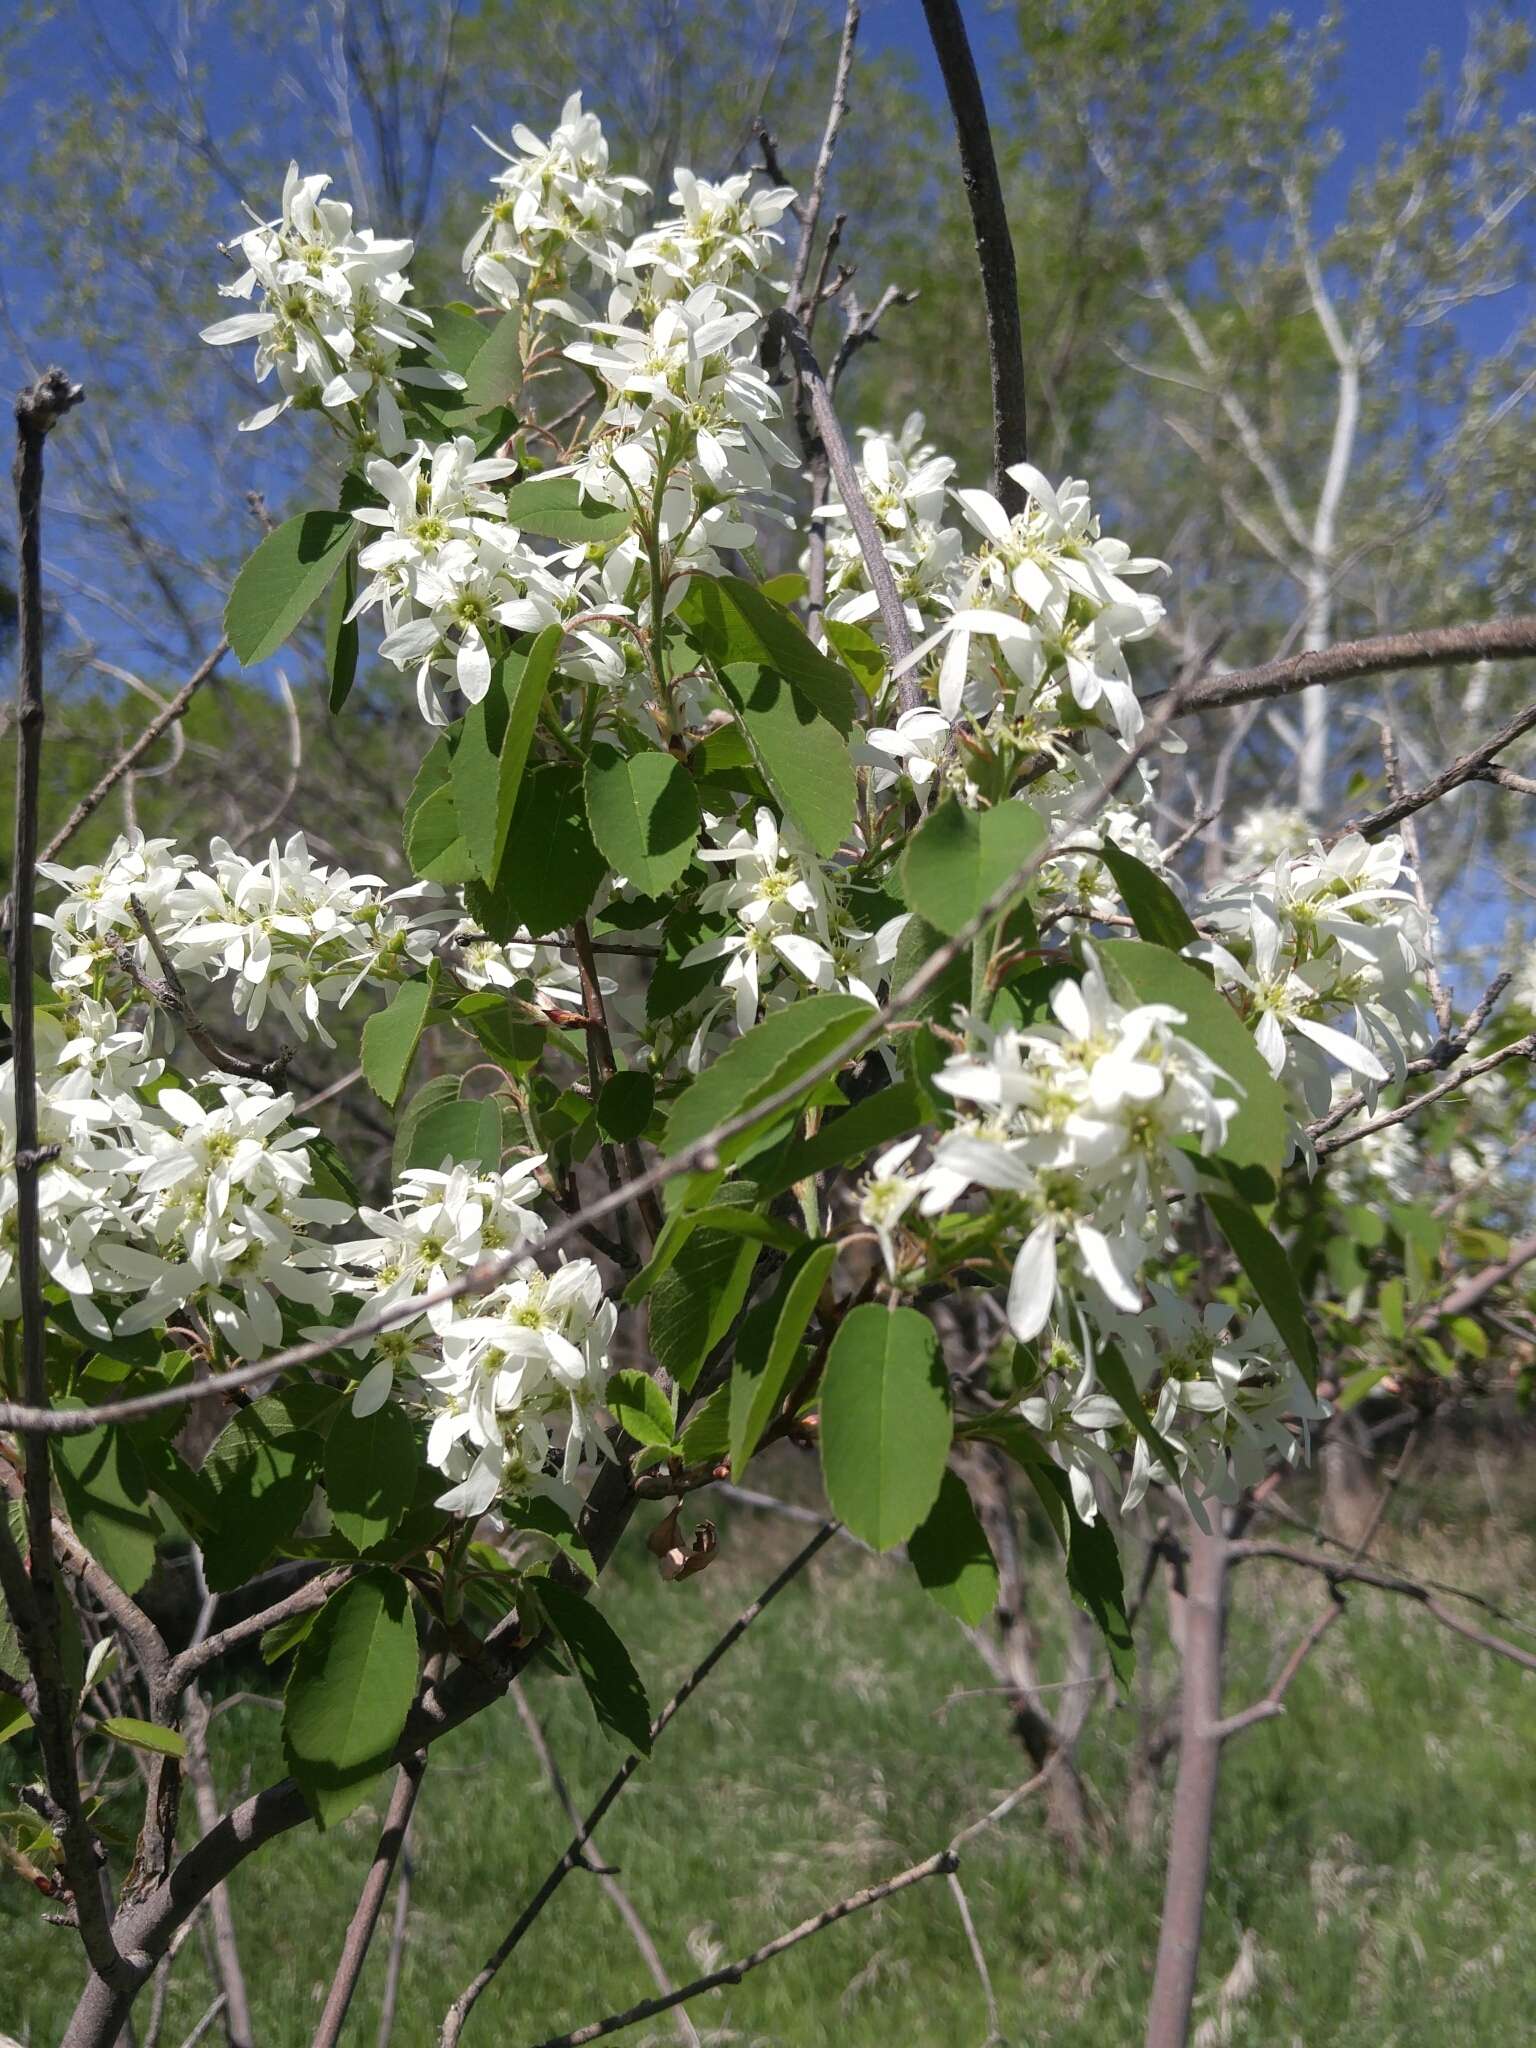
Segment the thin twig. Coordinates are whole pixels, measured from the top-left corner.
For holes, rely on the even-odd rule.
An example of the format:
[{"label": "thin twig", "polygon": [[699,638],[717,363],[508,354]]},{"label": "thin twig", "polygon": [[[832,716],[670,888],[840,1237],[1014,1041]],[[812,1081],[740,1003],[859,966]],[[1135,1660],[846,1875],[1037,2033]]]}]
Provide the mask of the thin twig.
[{"label": "thin twig", "polygon": [[[781,346],[787,344],[803,388],[807,392],[816,429],[860,547],[867,573],[876,596],[893,666],[908,657],[912,650],[911,635],[904,607],[872,513],[860,485],[855,465],[818,363],[802,325],[788,309],[780,307],[770,314],[765,327],[764,359],[770,369],[776,364]],[[900,689],[916,703],[921,693],[915,677],[904,680]]]},{"label": "thin twig", "polygon": [[[454,2048],[475,2005],[570,1871],[580,1866],[588,1840],[636,1770],[640,1759],[632,1754],[618,1770],[505,1937],[445,2015],[439,2048]],[[786,1586],[810,1563],[840,1525],[825,1522],[755,1601],[741,1613],[679,1687],[654,1720],[651,1729],[652,1747],[691,1695]]]},{"label": "thin twig", "polygon": [[860,19],[859,0],[847,0],[833,89],[810,189],[800,214],[801,234],[787,300],[790,310],[809,327],[813,324],[817,292],[806,304],[804,290],[831,167],[847,105],[853,55]]},{"label": "thin twig", "polygon": [[928,1878],[951,1873],[959,1862],[953,1851],[946,1848],[888,1880],[857,1892],[759,1947],[745,1957],[710,1972],[669,1995],[642,2001],[633,2007],[540,2043],[538,2048],[576,2048],[653,2017],[712,1989],[740,1983],[745,1975],[829,1927]]},{"label": "thin twig", "polygon": [[40,854],[42,860],[53,861],[76,832],[84,825],[123,777],[131,771],[156,740],[183,717],[196,693],[212,676],[229,648],[227,640],[221,640],[162,710],[118,758],[77,805]]},{"label": "thin twig", "polygon": [[1486,770],[1499,753],[1536,726],[1536,704],[1518,713],[1477,746],[1418,789],[1397,795],[1388,805],[1347,826],[1341,831],[1356,831],[1368,839],[1375,839],[1412,815],[1434,803],[1469,781],[1484,779]]},{"label": "thin twig", "polygon": [[[591,1871],[626,1926],[659,1993],[670,1993],[675,1987],[664,1966],[654,1940],[625,1889],[619,1884],[616,1870],[603,1859],[589,1832],[581,1860],[583,1867]],[[522,1683],[514,1680],[512,1696],[529,1741],[549,1783],[573,1827],[582,1828],[582,1818],[551,1749],[545,1731]],[[679,2006],[673,2020],[685,2048],[700,2048],[699,2036],[687,2014]]]},{"label": "thin twig", "polygon": [[[19,396],[15,408],[17,440],[14,470],[18,525],[18,585],[17,778],[9,932],[13,1080],[16,1274],[20,1295],[22,1385],[29,1410],[50,1412],[40,1234],[40,1181],[46,1153],[39,1145],[33,967],[40,772],[45,722],[41,545],[44,443],[57,423],[84,395],[61,370],[52,369]],[[125,1966],[115,1944],[99,1877],[102,1856],[82,1805],[73,1738],[73,1694],[63,1669],[58,1592],[54,1561],[49,1444],[45,1434],[24,1430],[24,1494],[29,1559],[24,1573],[8,1528],[0,1539],[0,1564],[37,1698],[35,1723],[81,1938],[93,1971],[109,1985],[120,1980]]]},{"label": "thin twig", "polygon": [[1512,1060],[1536,1056],[1536,1033],[1529,1033],[1481,1059],[1455,1069],[1438,1084],[1396,1108],[1364,1123],[1341,1130],[1336,1135],[1321,1137],[1315,1146],[1319,1160],[1367,1136],[1411,1119],[1440,1099],[1462,1086],[1468,1079],[1493,1070]]}]

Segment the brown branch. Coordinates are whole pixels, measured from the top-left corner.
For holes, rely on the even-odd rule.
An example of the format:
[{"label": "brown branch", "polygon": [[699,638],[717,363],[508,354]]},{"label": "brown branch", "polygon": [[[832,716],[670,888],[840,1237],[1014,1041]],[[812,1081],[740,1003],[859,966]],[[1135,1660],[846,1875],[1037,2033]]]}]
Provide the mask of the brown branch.
[{"label": "brown branch", "polygon": [[1362,1124],[1339,1131],[1337,1135],[1319,1139],[1315,1148],[1319,1159],[1374,1133],[1407,1121],[1462,1085],[1468,1079],[1490,1071],[1515,1059],[1529,1058],[1536,1054],[1536,1033],[1531,1033],[1478,1060],[1456,1069],[1437,1085],[1396,1108]]},{"label": "brown branch", "polygon": [[216,1067],[244,1079],[281,1087],[295,1048],[284,1046],[270,1061],[223,1046],[203,1025],[161,939],[137,895],[129,895],[128,906],[164,977],[158,984],[138,973],[125,942],[118,950],[118,959],[138,986],[162,1006],[177,1021],[197,1050]]},{"label": "brown branch", "polygon": [[196,693],[212,676],[228,649],[228,641],[222,639],[162,710],[119,757],[77,805],[40,854],[40,859],[54,861],[65,845],[90,818],[120,780],[131,771],[156,740],[183,717]]},{"label": "brown branch", "polygon": [[[777,365],[782,347],[787,344],[803,389],[808,395],[816,431],[852,524],[878,604],[892,664],[907,659],[913,647],[904,607],[872,513],[860,485],[851,452],[818,363],[802,325],[788,309],[780,307],[770,314],[765,326],[763,356],[769,370]],[[920,685],[910,676],[900,686],[903,703],[909,694],[914,704],[920,699]]]},{"label": "brown branch", "polygon": [[993,405],[993,492],[1010,518],[1024,510],[1027,493],[1007,472],[1027,458],[1027,408],[1018,287],[1013,245],[982,89],[958,0],[923,0],[925,17],[943,75],[955,125],[962,174],[972,217],[984,295]]},{"label": "brown branch", "polygon": [[1515,715],[1477,747],[1469,751],[1421,788],[1397,795],[1391,803],[1343,829],[1374,839],[1415,813],[1436,802],[1467,781],[1484,779],[1495,756],[1536,726],[1536,704]]},{"label": "brown branch", "polygon": [[[649,1930],[619,1880],[615,1869],[604,1860],[589,1832],[580,1864],[595,1876],[604,1892],[623,1921],[659,1993],[666,1994],[675,1989]],[[520,1719],[543,1772],[573,1828],[582,1828],[582,1817],[572,1797],[537,1714],[521,1682],[514,1682],[511,1691]],[[699,2037],[686,2013],[679,2007],[675,2015],[676,2032],[687,2048],[700,2048]]]},{"label": "brown branch", "polygon": [[933,1876],[946,1875],[958,1867],[958,1856],[947,1848],[883,1882],[857,1892],[759,1947],[747,1956],[715,1970],[667,1996],[645,2000],[627,2010],[539,2043],[539,2048],[577,2048],[659,2014],[715,1988],[740,1982],[746,1974],[840,1921]]},{"label": "brown branch", "polygon": [[1359,1561],[1338,1559],[1263,1540],[1244,1539],[1228,1546],[1232,1559],[1267,1558],[1316,1572],[1334,1585],[1355,1583],[1400,1595],[1419,1605],[1443,1626],[1483,1648],[1530,1671],[1536,1671],[1536,1654],[1471,1624],[1444,1605],[1424,1583]]},{"label": "brown branch", "polygon": [[[579,1867],[591,1836],[638,1767],[640,1759],[632,1754],[616,1773],[503,1940],[445,2014],[439,2048],[455,2048],[473,2008],[571,1870]],[[691,1695],[786,1586],[809,1564],[840,1525],[826,1522],[758,1597],[741,1613],[679,1687],[654,1720],[651,1729],[652,1747]]]},{"label": "brown branch", "polygon": [[1513,1242],[1505,1259],[1482,1269],[1461,1282],[1437,1304],[1414,1318],[1415,1325],[1432,1324],[1452,1319],[1465,1314],[1485,1300],[1487,1296],[1536,1259],[1536,1235]]},{"label": "brown branch", "polygon": [[347,1930],[337,1968],[313,2042],[313,2048],[336,2048],[398,1859],[402,1852],[428,1759],[425,1748],[402,1761],[373,1860]]},{"label": "brown branch", "polygon": [[820,289],[820,280],[808,303],[803,296],[832,161],[847,108],[853,55],[860,19],[859,0],[847,0],[832,94],[808,197],[799,215],[801,232],[787,303],[795,317],[804,321],[808,331],[813,325]]},{"label": "brown branch", "polygon": [[1336,1583],[1330,1586],[1330,1604],[1314,1620],[1294,1647],[1269,1690],[1259,1701],[1219,1721],[1208,1732],[1222,1743],[1250,1727],[1283,1714],[1285,1694],[1322,1638],[1346,1610],[1343,1593]]},{"label": "brown branch", "polygon": [[[40,1181],[45,1155],[39,1144],[33,968],[40,770],[45,722],[41,545],[44,445],[48,434],[84,394],[61,370],[52,369],[17,398],[14,476],[18,525],[18,582],[17,779],[9,931],[16,1193],[16,1264],[20,1299],[22,1382],[27,1406],[34,1411],[50,1411],[40,1235]],[[22,1573],[8,1529],[3,1540],[5,1585],[37,1697],[35,1724],[82,1942],[95,1976],[109,1983],[121,1980],[126,1965],[115,1944],[100,1878],[102,1854],[85,1814],[76,1767],[73,1694],[64,1673],[53,1543],[50,1454],[46,1435],[24,1431],[24,1496],[29,1558]]]},{"label": "brown branch", "polygon": [[1146,2048],[1186,2048],[1199,1961],[1222,1746],[1220,1735],[1225,1585],[1229,1544],[1218,1518],[1209,1530],[1190,1529],[1184,1605],[1183,1675],[1178,1768],[1169,1841],[1162,1912],[1145,2039]]},{"label": "brown branch", "polygon": [[165,1692],[173,1701],[199,1672],[247,1640],[286,1620],[322,1605],[349,1575],[349,1566],[316,1576],[277,1603],[195,1643],[173,1658],[165,1677]]},{"label": "brown branch", "polygon": [[[214,1954],[226,2018],[225,2030],[229,2048],[255,2048],[256,2038],[228,1888],[220,1883],[208,1896]],[[205,1834],[218,1823],[219,1809],[207,1739],[210,1711],[200,1692],[194,1686],[188,1695],[186,1717],[188,1751],[186,1774],[193,1793],[200,1832]]]},{"label": "brown branch", "polygon": [[1475,624],[1375,636],[1302,653],[1245,670],[1232,670],[1187,692],[1177,715],[1183,716],[1296,693],[1313,685],[1347,681],[1390,671],[1492,660],[1511,660],[1536,655],[1536,615]]},{"label": "brown branch", "polygon": [[399,1984],[407,1936],[411,1895],[414,1871],[408,1826],[401,1848],[399,1874],[396,1886],[394,1913],[376,2036],[376,2048],[390,2048],[398,2002]]}]

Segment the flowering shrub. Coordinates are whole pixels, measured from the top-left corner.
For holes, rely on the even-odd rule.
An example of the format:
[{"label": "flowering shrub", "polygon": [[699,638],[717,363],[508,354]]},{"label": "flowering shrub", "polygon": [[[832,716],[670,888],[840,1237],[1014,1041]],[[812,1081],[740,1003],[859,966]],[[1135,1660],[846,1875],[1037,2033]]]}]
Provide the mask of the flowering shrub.
[{"label": "flowering shrub", "polygon": [[[204,330],[282,393],[243,425],[314,413],[338,455],[339,498],[276,529],[238,576],[226,617],[236,655],[259,663],[323,604],[331,710],[345,719],[362,627],[430,730],[402,825],[408,887],[318,862],[302,832],[259,856],[124,835],[98,865],[44,864],[49,994],[39,1016],[40,1238],[59,1394],[92,1406],[200,1383],[258,1385],[194,1472],[163,1431],[95,1427],[111,1456],[68,1464],[63,1505],[127,1595],[141,1589],[171,1516],[200,1543],[215,1593],[295,1551],[336,1569],[332,1601],[378,1599],[366,1657],[350,1657],[336,1621],[287,1638],[289,1766],[322,1825],[350,1811],[400,1744],[418,1667],[411,1591],[445,1641],[562,1638],[605,1724],[645,1749],[650,1715],[618,1636],[568,1594],[604,1557],[638,1494],[681,1498],[783,1439],[818,1445],[832,1511],[877,1549],[911,1542],[922,1583],[970,1622],[989,1611],[997,1581],[970,1499],[945,1476],[980,1441],[1006,1451],[1041,1497],[1122,1678],[1130,1657],[1123,1586],[1105,1511],[1175,1488],[1197,1518],[1304,1449],[1326,1406],[1285,1200],[1318,1166],[1314,1130],[1342,1090],[1366,1114],[1430,1044],[1423,993],[1429,935],[1401,838],[1313,838],[1268,813],[1234,841],[1233,871],[1191,899],[1154,831],[1160,756],[1180,743],[1136,693],[1133,655],[1162,619],[1157,562],[1103,531],[1085,483],[1013,467],[1021,511],[964,486],[914,414],[896,435],[866,433],[857,470],[875,545],[835,495],[798,520],[784,385],[763,364],[788,190],[677,170],[668,210],[611,167],[601,126],[574,96],[547,141],[518,126],[463,264],[478,307],[414,305],[408,244],[359,229],[324,177],[289,171],[279,217],[238,237],[240,313]],[[396,1120],[389,1179],[368,1200],[285,1079],[295,1044],[331,1044],[358,1019],[364,1079]],[[368,1704],[362,1754],[314,1736],[313,1701],[336,1685]],[[0,1310],[19,1312],[13,1172],[0,1225]],[[127,1543],[102,1507],[114,1485],[147,1506]],[[7,1164],[15,1157],[14,1078],[3,1070]],[[961,1373],[957,1331],[987,1365]],[[411,1085],[429,1033],[436,1071]]]}]

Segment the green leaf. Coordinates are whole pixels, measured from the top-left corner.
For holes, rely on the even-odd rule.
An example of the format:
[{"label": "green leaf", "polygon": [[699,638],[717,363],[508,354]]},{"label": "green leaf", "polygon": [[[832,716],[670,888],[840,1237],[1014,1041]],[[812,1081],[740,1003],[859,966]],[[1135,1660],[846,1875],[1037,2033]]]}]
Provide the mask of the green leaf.
[{"label": "green leaf", "polygon": [[[60,1436],[53,1448],[56,1475],[69,1519],[81,1541],[126,1593],[136,1594],[150,1577],[155,1561],[158,1522],[149,1500],[149,1483],[135,1447],[123,1429],[108,1426],[82,1434]],[[78,1407],[84,1404],[73,1402],[59,1404]]]},{"label": "green leaf", "polygon": [[[823,993],[810,995],[757,1023],[689,1084],[671,1110],[662,1148],[672,1156],[725,1122],[793,1086],[867,1027],[872,1013],[866,1004],[853,997]],[[742,1157],[757,1134],[748,1129],[721,1146],[719,1155],[722,1165]]]},{"label": "green leaf", "polygon": [[816,1244],[794,1254],[785,1267],[773,1295],[746,1319],[738,1336],[730,1388],[729,1447],[733,1477],[740,1478],[789,1386],[796,1364],[799,1347],[838,1252],[836,1244]]},{"label": "green leaf", "polygon": [[410,1139],[403,1158],[402,1170],[414,1167],[438,1171],[446,1158],[453,1164],[468,1163],[486,1172],[499,1171],[503,1147],[502,1119],[498,1103],[492,1098],[471,1101],[461,1100],[447,1101],[430,1108],[413,1124]]},{"label": "green leaf", "polygon": [[1137,1392],[1133,1378],[1120,1353],[1110,1345],[1099,1352],[1096,1369],[1099,1379],[1121,1409],[1134,1433],[1141,1438],[1170,1479],[1176,1479],[1181,1466],[1173,1446],[1152,1424]]},{"label": "green leaf", "polygon": [[1010,801],[984,812],[971,811],[951,796],[922,824],[902,859],[902,880],[908,904],[930,925],[952,938],[979,912],[983,904],[1041,848],[1047,838],[1044,823],[1026,803]]},{"label": "green leaf", "polygon": [[475,866],[469,844],[461,831],[453,788],[447,781],[432,789],[410,815],[406,838],[407,857],[413,872],[421,878],[447,884],[461,883],[474,878]]},{"label": "green leaf", "polygon": [[821,710],[813,697],[770,667],[740,664],[719,670],[721,686],[740,719],[759,769],[773,796],[822,858],[832,858],[849,834],[854,816],[856,789],[853,763],[843,731]]},{"label": "green leaf", "polygon": [[509,404],[521,380],[522,368],[520,343],[521,313],[509,312],[492,325],[484,337],[464,371],[466,388],[459,396],[465,405],[484,410]]},{"label": "green leaf", "polygon": [[511,523],[525,532],[566,542],[607,543],[620,539],[630,527],[630,511],[610,506],[592,498],[583,498],[575,477],[534,477],[513,485],[506,495],[506,516]]},{"label": "green leaf", "polygon": [[398,1181],[412,1159],[417,1131],[428,1114],[442,1106],[457,1102],[461,1081],[459,1074],[433,1076],[414,1092],[398,1115],[391,1161],[391,1181]]},{"label": "green leaf", "polygon": [[672,755],[654,747],[627,757],[612,746],[595,745],[589,755],[584,778],[586,806],[594,840],[616,874],[650,897],[667,891],[688,866],[702,825],[699,805],[689,773]]},{"label": "green leaf", "polygon": [[882,1552],[907,1539],[933,1506],[943,1477],[951,1439],[949,1391],[935,1330],[917,1310],[866,1304],[848,1312],[829,1350],[820,1400],[822,1466],[829,1502],[851,1532]]},{"label": "green leaf", "polygon": [[1099,857],[1112,875],[1142,940],[1179,952],[1199,936],[1183,904],[1166,881],[1131,854],[1120,848],[1106,833]]},{"label": "green leaf", "polygon": [[508,1525],[546,1538],[591,1581],[597,1577],[597,1565],[574,1523],[557,1503],[544,1495],[529,1495],[501,1501],[496,1511]]},{"label": "green leaf", "polygon": [[139,1750],[184,1759],[188,1756],[188,1746],[185,1739],[175,1730],[131,1717],[109,1716],[97,1723],[97,1731],[118,1742]]},{"label": "green leaf", "polygon": [[599,1726],[633,1751],[648,1757],[651,1747],[651,1714],[645,1690],[622,1641],[599,1611],[585,1599],[553,1580],[543,1579],[537,1583],[537,1596],[551,1627],[569,1655],[585,1689]]},{"label": "green leaf", "polygon": [[446,734],[440,734],[423,757],[406,800],[402,818],[402,844],[408,850],[416,818],[427,801],[436,790],[447,786],[451,773],[452,750]]},{"label": "green leaf", "polygon": [[604,1085],[597,1101],[597,1119],[599,1128],[605,1136],[617,1142],[625,1143],[638,1139],[645,1130],[654,1108],[655,1080],[651,1074],[637,1071],[626,1071],[613,1074]]},{"label": "green leaf", "polygon": [[670,1448],[674,1442],[675,1420],[670,1403],[655,1380],[640,1370],[623,1370],[611,1374],[603,1395],[604,1403],[619,1423],[638,1443]]},{"label": "green leaf", "polygon": [[361,1061],[369,1085],[382,1101],[392,1107],[401,1094],[422,1035],[432,996],[432,982],[426,977],[401,983],[386,1007],[368,1018],[362,1032]]},{"label": "green leaf", "polygon": [[341,573],[333,583],[327,605],[325,628],[325,659],[328,678],[328,709],[333,716],[339,713],[351,692],[355,679],[359,646],[359,629],[357,621],[348,617],[355,597],[355,574],[354,557],[350,549],[345,557]]},{"label": "green leaf", "polygon": [[418,1652],[416,1627],[406,1583],[392,1573],[370,1570],[351,1579],[328,1599],[300,1648],[284,1694],[283,1737],[286,1760],[322,1830],[344,1818],[365,1798],[371,1781],[388,1768],[406,1722],[417,1683]]},{"label": "green leaf", "polygon": [[1114,1536],[1102,1514],[1091,1524],[1084,1522],[1077,1511],[1068,1475],[1055,1464],[1038,1437],[1019,1416],[988,1417],[967,1433],[997,1443],[1020,1465],[1034,1489],[1066,1557],[1069,1593],[1101,1630],[1122,1695],[1128,1692],[1135,1666],[1135,1648],[1126,1611],[1122,1570]]},{"label": "green leaf", "polygon": [[797,619],[757,587],[739,578],[694,576],[675,612],[692,645],[720,670],[741,666],[771,669],[844,737],[851,731],[854,699],[847,670],[816,648]]},{"label": "green leaf", "polygon": [[1285,1097],[1236,1012],[1198,967],[1163,948],[1132,940],[1099,941],[1097,949],[1112,986],[1118,981],[1123,1001],[1169,1004],[1185,1017],[1177,1029],[1235,1083],[1240,1104],[1217,1156],[1234,1169],[1234,1183],[1250,1201],[1270,1200],[1286,1156],[1287,1120]]},{"label": "green leaf", "polygon": [[323,1442],[308,1424],[333,1397],[311,1384],[281,1389],[237,1411],[214,1442],[199,1472],[211,1492],[215,1511],[203,1539],[206,1575],[212,1591],[233,1591],[254,1575],[278,1544],[291,1533],[309,1505],[323,1453]]},{"label": "green leaf", "polygon": [[1280,1243],[1247,1205],[1235,1197],[1212,1193],[1206,1196],[1208,1206],[1308,1385],[1315,1391],[1320,1364],[1302,1296],[1289,1260]]},{"label": "green leaf", "polygon": [[259,1649],[263,1662],[270,1666],[299,1645],[311,1632],[319,1616],[320,1608],[312,1608],[296,1615],[292,1615],[263,1631],[259,1640]]},{"label": "green leaf", "polygon": [[691,1415],[679,1439],[678,1450],[685,1464],[691,1465],[722,1458],[727,1455],[729,1446],[730,1383],[716,1389]]},{"label": "green leaf", "polygon": [[471,887],[465,901],[491,937],[504,944],[522,926],[537,937],[559,931],[585,914],[608,869],[592,838],[583,798],[581,771],[577,763],[537,763],[523,774],[502,861],[493,885]]},{"label": "green leaf", "polygon": [[316,509],[288,520],[264,538],[238,574],[225,608],[224,625],[232,650],[246,668],[267,658],[281,647],[324,593],[348,553],[357,531],[350,514]]},{"label": "green leaf", "polygon": [[823,629],[830,645],[867,695],[873,699],[878,693],[888,672],[884,651],[876,640],[858,624],[823,619]]},{"label": "green leaf", "polygon": [[926,1122],[928,1113],[921,1092],[915,1083],[903,1082],[882,1088],[826,1121],[809,1138],[794,1135],[781,1147],[754,1162],[753,1176],[764,1201],[819,1173],[844,1166]]},{"label": "green leaf", "polygon": [[964,1481],[954,1470],[946,1467],[935,1504],[908,1540],[908,1555],[921,1585],[942,1609],[970,1627],[979,1624],[996,1607],[999,1591],[999,1577],[995,1561]]},{"label": "green leaf", "polygon": [[355,1208],[361,1204],[363,1197],[345,1160],[333,1141],[321,1132],[306,1140],[306,1151],[310,1165],[314,1193],[324,1198],[346,1202]]},{"label": "green leaf", "polygon": [[706,1359],[723,1339],[739,1312],[760,1252],[756,1242],[718,1229],[698,1228],[679,1251],[673,1264],[656,1283],[649,1307],[650,1347],[657,1362],[680,1387],[691,1387]]},{"label": "green leaf", "polygon": [[477,873],[493,883],[504,858],[528,756],[561,638],[559,626],[546,627],[526,650],[512,653],[496,665],[487,697],[467,711],[453,756],[451,777],[455,818]]},{"label": "green leaf", "polygon": [[404,1411],[389,1401],[372,1413],[358,1418],[347,1404],[336,1417],[326,1438],[324,1462],[325,1487],[333,1520],[340,1533],[361,1552],[388,1536],[414,1500],[419,1459],[414,1432]]},{"label": "green leaf", "polygon": [[0,1746],[34,1726],[32,1718],[20,1701],[9,1694],[0,1693]]},{"label": "green leaf", "polygon": [[1389,1337],[1400,1342],[1405,1336],[1405,1317],[1404,1310],[1405,1288],[1401,1276],[1394,1276],[1383,1283],[1378,1293],[1377,1310],[1383,1329]]}]

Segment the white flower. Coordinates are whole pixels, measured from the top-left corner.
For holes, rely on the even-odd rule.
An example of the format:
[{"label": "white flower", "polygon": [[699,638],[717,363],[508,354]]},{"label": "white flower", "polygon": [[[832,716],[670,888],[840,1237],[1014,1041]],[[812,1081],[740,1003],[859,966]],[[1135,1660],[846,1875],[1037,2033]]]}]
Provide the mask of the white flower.
[{"label": "white flower", "polygon": [[858,1213],[861,1221],[875,1232],[880,1244],[888,1276],[894,1281],[897,1277],[895,1232],[900,1221],[922,1190],[921,1179],[902,1170],[922,1140],[921,1134],[898,1142],[880,1155],[860,1187]]}]

